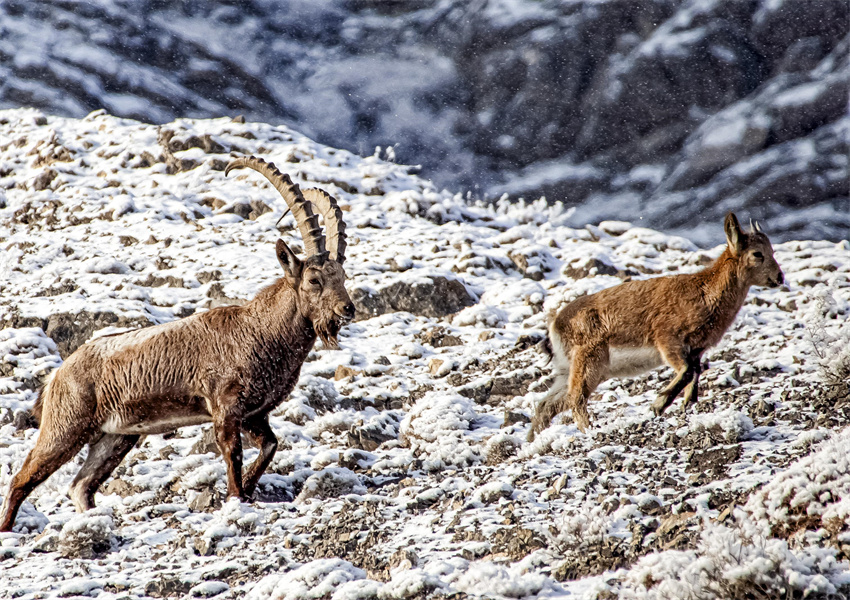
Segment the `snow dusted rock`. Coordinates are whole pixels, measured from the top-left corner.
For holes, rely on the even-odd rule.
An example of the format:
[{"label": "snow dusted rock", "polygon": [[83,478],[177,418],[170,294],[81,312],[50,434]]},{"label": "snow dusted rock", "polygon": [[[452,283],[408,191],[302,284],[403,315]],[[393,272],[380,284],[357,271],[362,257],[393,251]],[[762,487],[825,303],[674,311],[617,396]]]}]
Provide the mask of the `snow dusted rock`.
[{"label": "snow dusted rock", "polygon": [[352,494],[362,495],[367,491],[356,474],[347,468],[326,468],[309,477],[304,483],[302,490],[297,499],[300,502],[313,498],[320,500],[331,498],[336,498]]},{"label": "snow dusted rock", "polygon": [[[307,598],[315,598],[332,597],[336,598],[355,597],[374,597],[376,591],[382,587],[374,582],[365,582],[366,572],[355,567],[349,562],[338,559],[320,559],[298,567],[286,573],[269,575],[254,586],[246,596],[246,600],[301,600]],[[364,586],[357,583],[367,583],[371,585]]]},{"label": "snow dusted rock", "polygon": [[66,357],[91,338],[92,334],[107,327],[112,327],[124,329],[134,329],[150,325],[150,321],[142,317],[131,317],[119,316],[111,312],[90,312],[84,310],[76,313],[68,313],[60,312],[52,314],[47,319],[41,319],[30,317],[24,317],[14,314],[2,322],[3,326],[11,328],[30,327],[40,327],[45,334],[52,340],[62,357]]},{"label": "snow dusted rock", "polygon": [[397,281],[387,286],[376,289],[355,287],[351,291],[351,297],[356,309],[356,319],[361,320],[396,311],[404,311],[427,317],[443,317],[457,312],[476,303],[475,299],[460,280],[439,276],[432,276],[424,278],[420,275],[413,281]]},{"label": "snow dusted rock", "polygon": [[514,436],[503,433],[499,433],[490,438],[487,442],[485,451],[487,463],[493,465],[497,465],[502,463],[512,456],[516,455],[518,449],[522,444],[521,440]]},{"label": "snow dusted rock", "polygon": [[817,445],[811,454],[800,459],[750,497],[743,509],[758,522],[766,526],[773,535],[791,540],[796,545],[810,544],[818,541],[836,546],[845,551],[850,548],[850,432],[846,429]]},{"label": "snow dusted rock", "polygon": [[716,412],[692,415],[689,419],[689,431],[688,436],[697,439],[702,439],[702,447],[708,447],[720,442],[724,442],[729,444],[738,442],[745,438],[753,430],[753,422],[751,418],[737,410],[730,408]]},{"label": "snow dusted rock", "polygon": [[447,465],[463,465],[480,460],[479,449],[469,444],[464,438],[464,432],[471,428],[477,417],[473,404],[469,399],[458,396],[427,394],[412,407],[401,424],[400,430],[403,442],[412,449],[414,453],[424,461],[423,467],[430,470],[440,469]]},{"label": "snow dusted rock", "polygon": [[627,571],[621,569],[613,580],[599,584],[594,591],[643,600],[668,599],[686,597],[690,594],[712,600],[747,597],[758,594],[771,597],[798,593],[802,597],[841,597],[848,588],[848,579],[841,563],[837,561],[833,550],[815,547],[796,552],[790,550],[785,540],[752,538],[745,529],[710,525],[704,531],[695,551],[668,551],[649,555],[641,559]]},{"label": "snow dusted rock", "polygon": [[59,534],[58,549],[59,553],[66,558],[77,558],[90,559],[110,551],[117,542],[117,538],[114,534],[114,523],[111,509],[96,508],[79,515],[69,520],[62,528]]}]

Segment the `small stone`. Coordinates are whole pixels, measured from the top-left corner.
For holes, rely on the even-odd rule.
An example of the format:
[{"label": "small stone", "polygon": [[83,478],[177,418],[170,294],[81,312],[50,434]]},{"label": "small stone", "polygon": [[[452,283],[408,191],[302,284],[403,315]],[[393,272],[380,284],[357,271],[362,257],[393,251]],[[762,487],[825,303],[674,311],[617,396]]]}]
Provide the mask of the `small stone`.
[{"label": "small stone", "polygon": [[214,495],[209,489],[205,489],[198,494],[189,504],[189,508],[194,512],[205,512],[213,506],[214,502]]},{"label": "small stone", "polygon": [[334,375],[334,379],[338,381],[344,379],[352,377],[358,375],[362,372],[360,371],[344,365],[339,365],[336,370]]},{"label": "small stone", "polygon": [[56,531],[46,530],[34,539],[32,549],[33,552],[46,553],[58,551],[59,541],[59,536]]},{"label": "small stone", "polygon": [[[201,556],[210,556],[214,554],[217,542],[216,541],[206,537],[198,537],[193,540],[193,545],[196,552]],[[146,593],[150,593],[147,589],[146,587]]]},{"label": "small stone", "polygon": [[29,410],[19,410],[15,412],[12,423],[16,430],[19,431],[38,428],[38,422]]},{"label": "small stone", "polygon": [[419,563],[419,559],[416,553],[409,549],[399,549],[389,558],[389,565],[390,569],[406,570],[417,567]]},{"label": "small stone", "polygon": [[430,372],[432,376],[437,376],[441,368],[445,362],[444,360],[437,358],[432,358],[429,362],[428,366]]},{"label": "small stone", "polygon": [[480,332],[478,338],[479,341],[486,341],[491,339],[495,337],[495,333],[493,331],[489,330],[485,330],[485,331]]},{"label": "small stone", "polygon": [[193,445],[190,451],[191,454],[203,454],[212,453],[220,456],[220,451],[216,441],[214,429],[210,427],[204,430],[200,440]]},{"label": "small stone", "polygon": [[726,520],[732,513],[734,506],[730,504],[730,505],[726,507],[723,511],[721,511],[717,518],[717,522],[722,522]]},{"label": "small stone", "polygon": [[[158,579],[150,581],[146,584],[144,590],[147,595],[161,598],[173,596],[181,596],[187,593],[193,586],[191,582],[186,582],[174,577],[163,576]],[[209,554],[202,554],[206,556]]]},{"label": "small stone", "polygon": [[526,424],[531,422],[531,418],[525,414],[520,412],[510,411],[506,409],[504,413],[504,422],[502,427],[509,427],[516,424]]},{"label": "small stone", "polygon": [[123,498],[136,494],[138,490],[126,481],[122,479],[113,478],[102,490],[105,495],[116,494]]}]

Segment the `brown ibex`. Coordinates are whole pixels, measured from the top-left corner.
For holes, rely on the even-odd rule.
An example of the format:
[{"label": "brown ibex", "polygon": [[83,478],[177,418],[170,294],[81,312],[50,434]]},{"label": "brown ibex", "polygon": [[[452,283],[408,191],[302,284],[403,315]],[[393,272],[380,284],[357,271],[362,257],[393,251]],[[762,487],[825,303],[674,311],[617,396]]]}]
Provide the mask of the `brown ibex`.
[{"label": "brown ibex", "polygon": [[561,412],[571,408],[575,423],[583,432],[590,424],[587,406],[589,397],[600,383],[610,378],[633,376],[665,364],[676,370],[676,377],[658,396],[651,409],[660,416],[686,387],[683,408],[696,399],[702,367],[701,356],[706,349],[718,343],[737,315],[752,285],[778,287],[785,279],[774,257],[770,241],[757,224],[746,234],[733,213],[728,213],[724,223],[727,245],[720,257],[700,272],[627,282],[578,299],[561,309],[550,323],[547,344],[554,358],[555,385],[537,407],[528,436],[529,442]]},{"label": "brown ibex", "polygon": [[[329,347],[336,347],[339,330],[353,318],[355,310],[346,289],[343,265],[346,243],[342,213],[334,199],[320,190],[300,188],[271,164],[253,156],[232,160],[224,173],[246,166],[263,174],[289,204],[304,242],[306,257],[302,262],[281,239],[276,242],[276,254],[285,274],[243,306],[225,306],[165,324],[93,340],[73,352],[41,391],[34,412],[41,422],[37,442],[12,482],[4,503],[0,532],[10,530],[22,502],[32,490],[89,444],[88,456],[68,492],[79,512],[94,506],[94,493],[144,434],[166,433],[182,426],[212,422],[217,443],[227,466],[227,496],[248,500],[276,451],[277,441],[267,417],[293,390],[304,361],[318,337]],[[242,433],[260,449],[260,455],[242,476]],[[328,236],[326,246],[313,205],[323,216]]]}]

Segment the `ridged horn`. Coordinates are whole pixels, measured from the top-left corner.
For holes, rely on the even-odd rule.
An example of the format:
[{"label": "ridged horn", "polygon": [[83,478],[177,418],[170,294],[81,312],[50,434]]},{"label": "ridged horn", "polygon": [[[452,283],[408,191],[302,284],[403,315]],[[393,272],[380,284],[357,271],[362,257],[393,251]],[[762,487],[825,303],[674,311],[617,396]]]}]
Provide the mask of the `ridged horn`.
[{"label": "ridged horn", "polygon": [[311,203],[305,199],[298,185],[292,182],[288,175],[281,173],[274,164],[257,157],[251,156],[232,159],[225,169],[226,177],[231,170],[246,167],[256,171],[264,176],[280,194],[287,204],[292,212],[305,246],[305,252],[307,257],[326,253],[325,239],[318,221],[318,216],[313,212]]},{"label": "ridged horn", "polygon": [[345,261],[345,250],[347,246],[345,228],[342,212],[335,198],[323,190],[316,188],[306,188],[301,190],[305,199],[312,203],[323,216],[328,249],[330,258],[341,264]]}]

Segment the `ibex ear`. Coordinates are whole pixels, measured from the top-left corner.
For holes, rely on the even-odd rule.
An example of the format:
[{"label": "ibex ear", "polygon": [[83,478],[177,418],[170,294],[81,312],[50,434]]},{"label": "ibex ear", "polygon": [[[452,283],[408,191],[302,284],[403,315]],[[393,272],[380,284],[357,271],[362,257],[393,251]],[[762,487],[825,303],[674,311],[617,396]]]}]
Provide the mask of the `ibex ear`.
[{"label": "ibex ear", "polygon": [[278,239],[276,243],[276,251],[278,259],[287,276],[295,278],[300,278],[302,271],[303,263],[290,249],[282,239]]},{"label": "ibex ear", "polygon": [[734,213],[730,212],[725,218],[724,227],[730,252],[735,256],[741,255],[745,248],[745,235],[741,228],[739,222]]}]

